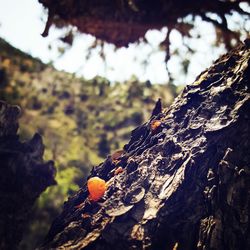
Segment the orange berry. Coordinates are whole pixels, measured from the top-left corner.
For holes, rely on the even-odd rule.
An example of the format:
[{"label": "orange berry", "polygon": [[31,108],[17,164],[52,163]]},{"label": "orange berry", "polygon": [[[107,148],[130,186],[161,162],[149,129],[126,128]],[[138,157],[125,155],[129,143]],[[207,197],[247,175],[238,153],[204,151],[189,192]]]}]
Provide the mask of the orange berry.
[{"label": "orange berry", "polygon": [[98,201],[104,194],[107,188],[106,186],[106,182],[102,179],[98,177],[92,177],[87,181],[87,185],[90,196],[90,200],[94,201]]},{"label": "orange berry", "polygon": [[154,131],[161,125],[161,121],[157,120],[153,120],[152,122],[151,120],[150,126],[152,131]]},{"label": "orange berry", "polygon": [[120,166],[115,170],[114,175],[117,175],[123,172],[125,170]]}]

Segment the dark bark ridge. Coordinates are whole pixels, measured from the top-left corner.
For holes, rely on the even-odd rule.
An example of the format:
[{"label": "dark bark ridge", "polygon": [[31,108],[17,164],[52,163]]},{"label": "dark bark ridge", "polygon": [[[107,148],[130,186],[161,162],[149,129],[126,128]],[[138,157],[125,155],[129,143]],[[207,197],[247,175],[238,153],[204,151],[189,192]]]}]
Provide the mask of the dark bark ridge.
[{"label": "dark bark ridge", "polygon": [[24,228],[27,224],[28,216],[36,199],[49,186],[55,184],[54,176],[55,176],[54,162],[44,162],[42,157],[43,157],[44,148],[40,134],[35,134],[31,140],[24,142],[20,142],[17,134],[18,126],[18,118],[21,111],[19,107],[10,105],[4,102],[0,102],[0,167],[1,171],[0,184],[0,249],[17,249],[18,243],[21,241]]},{"label": "dark bark ridge", "polygon": [[[42,249],[155,249],[159,250],[176,248],[181,249],[250,249],[249,215],[250,207],[250,196],[249,192],[250,178],[250,79],[250,55],[249,40],[246,43],[219,58],[210,68],[202,73],[193,84],[187,86],[170,108],[150,118],[148,122],[135,129],[132,133],[130,142],[124,146],[124,153],[115,162],[109,156],[106,161],[93,169],[90,177],[99,176],[110,183],[105,195],[99,202],[88,202],[88,193],[86,185],[75,195],[66,202],[62,213],[53,223]],[[112,170],[119,166],[123,167],[124,171],[118,175],[114,175]],[[153,120],[161,120],[160,126],[153,130],[151,125]]]}]

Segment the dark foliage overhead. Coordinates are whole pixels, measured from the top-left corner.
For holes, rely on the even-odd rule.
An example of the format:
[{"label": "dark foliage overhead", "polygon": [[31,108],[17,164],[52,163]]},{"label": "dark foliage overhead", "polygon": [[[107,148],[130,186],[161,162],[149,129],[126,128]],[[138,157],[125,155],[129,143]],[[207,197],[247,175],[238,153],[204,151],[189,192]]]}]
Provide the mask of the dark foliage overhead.
[{"label": "dark foliage overhead", "polygon": [[249,1],[239,0],[232,1],[228,0],[202,0],[204,1],[172,0],[168,1],[164,0],[106,0],[93,0],[89,1],[75,0],[39,0],[49,11],[49,16],[45,30],[43,34],[45,36],[48,34],[49,28],[53,23],[60,27],[70,24],[77,27],[80,32],[87,33],[93,35],[97,38],[107,42],[112,43],[119,47],[128,45],[129,43],[138,41],[150,29],[160,29],[163,27],[168,27],[168,33],[165,41],[168,45],[169,33],[174,29],[178,30],[182,35],[189,36],[189,31],[192,27],[192,22],[187,22],[184,18],[190,15],[193,19],[198,16],[203,20],[211,23],[220,30],[220,40],[227,41],[233,38],[239,41],[239,33],[231,30],[228,26],[227,16],[237,13],[243,16],[243,18],[249,18],[250,13],[241,8],[241,3],[249,3]]}]

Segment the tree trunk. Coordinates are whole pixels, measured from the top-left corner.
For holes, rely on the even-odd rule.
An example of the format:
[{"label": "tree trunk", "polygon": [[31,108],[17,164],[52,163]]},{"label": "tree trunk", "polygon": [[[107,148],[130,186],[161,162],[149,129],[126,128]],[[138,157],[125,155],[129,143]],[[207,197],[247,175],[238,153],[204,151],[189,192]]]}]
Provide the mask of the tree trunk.
[{"label": "tree trunk", "polygon": [[9,105],[4,102],[0,102],[0,168],[1,172],[0,183],[0,249],[9,250],[17,249],[18,244],[22,238],[23,231],[27,223],[28,216],[36,199],[48,186],[55,184],[54,176],[55,170],[53,162],[49,162],[45,163],[42,158],[44,149],[41,138],[37,133],[29,142],[20,142],[17,133],[18,125],[17,120],[20,113],[20,108],[17,106],[13,106]]},{"label": "tree trunk", "polygon": [[[250,200],[250,97],[249,89],[250,85],[250,42],[248,39],[244,44],[217,60],[212,67],[202,73],[193,84],[187,86],[170,108],[159,113],[154,112],[154,116],[147,122],[133,131],[130,142],[124,146],[124,153],[119,157],[108,157],[105,162],[93,169],[90,177],[97,176],[107,181],[109,185],[104,197],[97,202],[89,201],[86,185],[75,195],[66,202],[62,213],[53,223],[42,249],[131,249],[250,249],[250,228],[249,224]],[[124,172],[115,175],[113,170],[122,167]]]}]

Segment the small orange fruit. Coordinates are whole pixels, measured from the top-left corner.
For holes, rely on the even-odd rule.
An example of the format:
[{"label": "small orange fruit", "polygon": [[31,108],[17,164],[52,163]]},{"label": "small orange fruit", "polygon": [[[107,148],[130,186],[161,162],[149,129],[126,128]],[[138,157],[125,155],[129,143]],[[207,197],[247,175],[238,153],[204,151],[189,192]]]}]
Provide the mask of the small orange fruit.
[{"label": "small orange fruit", "polygon": [[120,166],[115,170],[114,175],[117,175],[123,172],[125,170]]},{"label": "small orange fruit", "polygon": [[161,125],[161,121],[159,120],[153,120],[152,122],[151,120],[150,127],[153,132],[154,131]]},{"label": "small orange fruit", "polygon": [[104,194],[107,188],[106,182],[102,179],[98,177],[92,177],[87,181],[87,185],[88,189],[90,195],[89,196],[90,200],[94,201],[98,201]]}]

